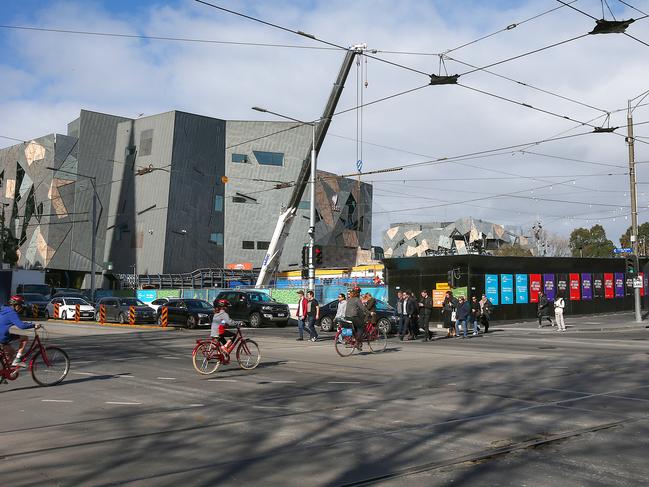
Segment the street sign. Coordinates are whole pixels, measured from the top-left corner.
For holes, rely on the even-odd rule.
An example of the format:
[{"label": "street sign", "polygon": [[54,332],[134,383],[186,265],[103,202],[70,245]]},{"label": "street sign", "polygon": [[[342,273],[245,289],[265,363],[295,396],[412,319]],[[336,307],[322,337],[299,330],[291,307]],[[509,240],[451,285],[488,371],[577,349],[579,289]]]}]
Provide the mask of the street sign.
[{"label": "street sign", "polygon": [[643,286],[643,279],[640,277],[633,279],[633,287],[636,288],[640,288],[640,290]]},{"label": "street sign", "polygon": [[625,253],[632,253],[632,248],[614,248],[613,252],[616,254]]}]

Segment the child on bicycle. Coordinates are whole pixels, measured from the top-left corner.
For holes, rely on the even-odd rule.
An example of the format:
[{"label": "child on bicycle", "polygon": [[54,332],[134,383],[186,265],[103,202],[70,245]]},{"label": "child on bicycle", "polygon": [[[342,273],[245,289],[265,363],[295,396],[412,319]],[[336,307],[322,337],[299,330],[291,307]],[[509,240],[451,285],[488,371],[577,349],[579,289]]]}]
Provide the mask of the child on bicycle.
[{"label": "child on bicycle", "polygon": [[[8,306],[5,306],[0,309],[0,345],[4,350],[9,358],[13,357],[12,366],[26,366],[21,361],[24,349],[28,341],[28,337],[11,333],[8,331],[13,325],[23,330],[38,327],[40,326],[29,323],[23,323],[18,315],[23,311],[24,303],[23,297],[19,295],[15,295],[10,298],[8,302]],[[14,356],[14,349],[11,344],[13,342],[18,342],[18,349]]]},{"label": "child on bicycle", "polygon": [[237,335],[227,330],[227,325],[233,325],[234,321],[229,316],[226,309],[231,305],[226,299],[216,299],[213,304],[215,311],[212,321],[210,337],[217,338],[221,345],[228,351],[233,338]]}]

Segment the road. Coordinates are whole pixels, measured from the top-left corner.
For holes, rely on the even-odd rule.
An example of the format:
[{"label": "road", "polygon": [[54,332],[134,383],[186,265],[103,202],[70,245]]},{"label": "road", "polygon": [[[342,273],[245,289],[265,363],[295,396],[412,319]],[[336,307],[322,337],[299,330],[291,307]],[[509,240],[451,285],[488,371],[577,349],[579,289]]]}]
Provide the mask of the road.
[{"label": "road", "polygon": [[102,328],[91,325],[48,325],[50,341],[65,348],[73,359],[70,374],[63,384],[49,388],[37,387],[26,372],[17,381],[1,386],[0,475],[3,485],[22,486],[195,485],[378,485],[399,486],[466,485],[601,486],[645,484],[649,469],[645,457],[649,442],[649,379],[646,374],[649,357],[649,329],[569,333],[501,327],[483,337],[467,339],[440,339],[430,343],[390,340],[387,351],[379,354],[361,353],[344,359],[336,356],[330,334],[317,343],[295,341],[294,328],[244,330],[261,345],[262,363],[255,371],[245,371],[229,364],[208,377],[199,376],[190,365],[190,354],[196,338],[206,335],[205,331]]}]

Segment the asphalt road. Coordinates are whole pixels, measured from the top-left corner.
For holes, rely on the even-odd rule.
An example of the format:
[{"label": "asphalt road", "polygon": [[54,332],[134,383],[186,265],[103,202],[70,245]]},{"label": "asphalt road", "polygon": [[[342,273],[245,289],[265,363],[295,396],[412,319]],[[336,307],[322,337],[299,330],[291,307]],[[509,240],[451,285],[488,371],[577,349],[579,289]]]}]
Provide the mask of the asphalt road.
[{"label": "asphalt road", "polygon": [[245,330],[262,348],[262,363],[255,371],[244,371],[233,365],[223,367],[210,377],[199,376],[192,368],[190,355],[195,339],[206,335],[205,331],[141,330],[50,324],[50,341],[68,350],[73,364],[65,383],[48,389],[36,386],[26,372],[16,381],[0,387],[0,483],[13,486],[152,485],[158,486],[273,485],[431,485],[576,486],[646,485],[649,467],[645,457],[649,444],[649,379],[646,374],[649,357],[649,329],[598,332],[561,333],[502,327],[483,337],[462,340],[440,339],[432,343],[390,341],[385,353],[360,353],[344,359],[336,356],[330,334],[317,343],[296,342],[294,328]]}]

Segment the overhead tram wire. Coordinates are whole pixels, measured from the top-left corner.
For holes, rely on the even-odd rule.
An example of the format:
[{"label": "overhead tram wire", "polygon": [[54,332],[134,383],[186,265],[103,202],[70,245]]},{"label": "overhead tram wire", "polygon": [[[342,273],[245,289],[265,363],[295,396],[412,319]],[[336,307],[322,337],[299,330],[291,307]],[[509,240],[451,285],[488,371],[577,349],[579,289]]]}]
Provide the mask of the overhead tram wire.
[{"label": "overhead tram wire", "polygon": [[643,18],[649,17],[649,14],[648,14],[637,8],[631,5],[623,0],[618,0],[619,2],[643,15],[644,16],[639,19],[635,19],[638,20],[639,20]]}]

